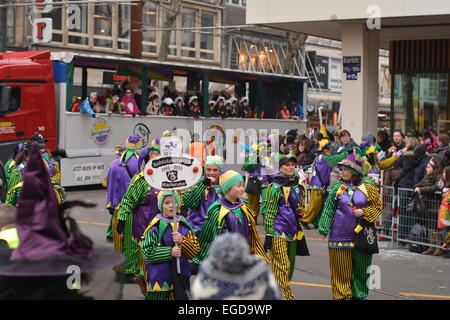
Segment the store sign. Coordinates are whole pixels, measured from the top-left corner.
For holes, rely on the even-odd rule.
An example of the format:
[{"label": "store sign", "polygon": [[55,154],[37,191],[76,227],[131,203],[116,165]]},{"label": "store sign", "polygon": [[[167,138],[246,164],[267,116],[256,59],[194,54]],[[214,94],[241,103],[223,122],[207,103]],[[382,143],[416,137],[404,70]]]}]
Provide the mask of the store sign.
[{"label": "store sign", "polygon": [[343,59],[343,72],[346,73],[346,80],[357,80],[358,78],[357,74],[361,72],[361,56],[344,56]]},{"label": "store sign", "polygon": [[40,18],[42,19],[37,19],[33,20],[33,42],[36,43],[47,43],[52,41],[52,19],[50,18]]},{"label": "store sign", "polygon": [[311,87],[311,83],[316,88],[320,86],[321,89],[329,89],[329,80],[328,82],[329,74],[329,57],[316,55],[316,51],[308,51],[307,54],[308,56],[306,60],[307,73],[310,80],[308,82],[308,86]]},{"label": "store sign", "polygon": [[159,190],[179,190],[187,188],[198,182],[202,175],[202,168],[200,162],[193,157],[187,154],[182,154],[179,156],[166,156],[162,155],[153,159],[147,163],[144,169],[144,177],[149,185]]},{"label": "store sign", "polygon": [[78,6],[74,5],[70,5],[67,9],[67,26],[69,30],[80,30],[81,28],[81,8]]}]

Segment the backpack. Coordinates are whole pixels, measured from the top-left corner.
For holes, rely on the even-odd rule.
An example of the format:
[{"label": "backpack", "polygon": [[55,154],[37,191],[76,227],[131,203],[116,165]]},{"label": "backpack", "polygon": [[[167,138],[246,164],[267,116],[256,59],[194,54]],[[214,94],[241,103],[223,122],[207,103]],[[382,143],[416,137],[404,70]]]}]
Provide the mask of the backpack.
[{"label": "backpack", "polygon": [[[412,228],[409,235],[409,240],[417,242],[422,242],[426,243],[427,239],[427,229],[423,226],[420,224],[415,224]],[[408,248],[410,252],[421,253],[427,249],[429,247],[419,244],[410,244]]]}]

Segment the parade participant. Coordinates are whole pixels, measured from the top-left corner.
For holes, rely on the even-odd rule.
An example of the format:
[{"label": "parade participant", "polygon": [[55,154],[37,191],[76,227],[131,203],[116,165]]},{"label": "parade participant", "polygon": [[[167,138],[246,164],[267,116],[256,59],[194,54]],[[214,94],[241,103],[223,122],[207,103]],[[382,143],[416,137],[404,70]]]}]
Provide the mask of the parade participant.
[{"label": "parade participant", "polygon": [[78,109],[80,113],[88,113],[90,116],[94,118],[97,117],[93,109],[95,105],[97,102],[97,93],[95,92],[91,92],[89,96],[80,104]]},{"label": "parade participant", "polygon": [[171,116],[175,115],[174,114],[174,102],[171,97],[166,97],[163,101],[158,113],[158,115]]},{"label": "parade participant", "polygon": [[341,168],[342,181],[337,182],[334,186],[326,201],[319,224],[319,232],[325,240],[328,235],[328,242],[332,290],[333,299],[337,300],[346,299],[365,299],[368,295],[368,279],[370,274],[366,272],[372,261],[372,255],[364,253],[355,247],[357,233],[366,231],[368,229],[361,230],[362,219],[368,222],[374,222],[382,212],[382,203],[377,187],[372,180],[364,177],[364,159],[352,154],[337,165]]},{"label": "parade participant", "polygon": [[191,187],[185,190],[182,197],[182,201],[185,206],[191,210],[186,219],[190,223],[196,234],[199,234],[205,219],[206,213],[209,207],[220,198],[220,194],[219,177],[223,168],[223,161],[221,157],[217,156],[208,156],[204,168],[204,175],[198,183]]},{"label": "parade participant", "polygon": [[121,202],[124,195],[128,188],[129,184],[133,177],[139,170],[139,153],[142,146],[142,142],[139,136],[132,135],[126,140],[124,152],[112,164],[108,172],[106,199],[106,207],[112,217],[111,223],[113,234],[114,247],[116,251],[123,252],[126,258],[126,264],[123,271],[126,275],[126,281],[134,281],[134,273],[136,270],[133,259],[128,259],[127,253],[137,251],[137,247],[131,240],[131,220],[126,226],[124,220],[122,224],[117,221],[118,207]]},{"label": "parade participant", "polygon": [[248,98],[246,97],[242,97],[239,102],[238,106],[237,107],[237,117],[242,118],[246,118],[251,116],[247,113],[248,103]]},{"label": "parade participant", "polygon": [[296,164],[296,157],[287,156],[279,159],[279,172],[271,177],[272,182],[268,187],[266,207],[266,212],[264,217],[265,239],[264,246],[265,250],[270,250],[270,256],[273,273],[282,290],[285,300],[294,300],[294,296],[289,284],[294,272],[296,252],[297,250],[297,240],[301,240],[304,235],[299,224],[300,217],[303,213],[306,190],[306,186],[299,182],[299,177],[295,170]]},{"label": "parade participant", "polygon": [[174,103],[174,109],[173,107],[174,115],[177,116],[188,116],[187,111],[185,108],[185,104],[183,100],[183,97],[179,96],[175,98]]},{"label": "parade participant", "polygon": [[140,110],[135,100],[132,89],[128,88],[127,90],[126,88],[125,94],[121,99],[121,104],[122,102],[125,106],[123,112],[126,114],[130,114],[134,115],[138,114],[139,115],[141,114]]},{"label": "parade participant", "polygon": [[[187,299],[186,290],[189,289],[190,266],[188,260],[192,260],[199,252],[199,244],[189,223],[183,217],[178,215],[174,219],[174,211],[177,211],[180,204],[180,200],[177,192],[167,191],[161,191],[158,195],[158,207],[162,214],[158,214],[151,222],[148,226],[143,235],[140,244],[144,260],[147,266],[147,289],[146,300],[164,300]],[[180,258],[180,273],[177,275],[176,264],[176,258]],[[173,206],[174,201],[171,197],[175,197],[175,209]],[[183,287],[176,287],[181,282]],[[177,298],[180,293],[181,297]]]},{"label": "parade participant", "polygon": [[189,107],[189,114],[195,118],[199,118],[201,114],[200,111],[200,107],[198,104],[198,97],[194,95],[189,98],[189,103],[188,101]]},{"label": "parade participant", "polygon": [[[92,272],[102,269],[102,274],[106,274],[109,268],[113,277],[112,267],[123,262],[123,257],[108,248],[95,248],[91,239],[82,234],[75,220],[67,215],[65,210],[78,205],[92,208],[92,205],[78,201],[74,202],[66,202],[59,207],[53,192],[53,187],[44,164],[37,145],[33,144],[30,149],[27,169],[24,174],[23,190],[19,199],[15,222],[20,243],[16,249],[6,256],[0,255],[0,299],[54,300],[69,299],[92,299],[87,290],[87,285],[83,279],[91,278]],[[80,276],[83,293],[68,286],[68,269],[76,265],[81,272]],[[112,286],[104,285],[110,290]]]},{"label": "parade participant", "polygon": [[61,203],[66,197],[65,189],[60,186],[61,180],[60,171],[58,163],[54,160],[46,149],[44,144],[49,140],[38,134],[36,134],[31,137],[29,141],[24,144],[23,156],[20,161],[16,164],[17,168],[12,171],[9,183],[9,187],[6,199],[6,203],[16,205],[18,197],[19,197],[23,186],[23,175],[26,170],[29,150],[32,145],[37,145],[43,161],[47,169],[53,185],[53,189],[57,198],[58,203]]},{"label": "parade participant", "polygon": [[[124,248],[130,249],[124,253],[126,258],[130,263],[129,274],[140,274],[136,279],[139,284],[145,286],[145,280],[143,261],[139,261],[141,258],[139,251],[136,247],[148,225],[159,212],[158,210],[157,197],[159,190],[149,186],[144,177],[144,171],[140,170],[132,179],[125,194],[124,194],[118,209],[117,217],[119,228],[126,228],[128,220],[131,227],[131,232],[127,229],[123,231],[129,234],[131,233],[131,237],[128,235],[124,237],[124,242],[133,241],[136,245],[130,243],[124,244]],[[160,154],[159,147],[150,147],[142,150],[139,156],[138,167],[143,169],[146,163]],[[137,269],[132,273],[132,266],[137,266]],[[145,296],[146,290],[143,290]],[[120,226],[122,223],[124,227]]]},{"label": "parade participant", "polygon": [[391,168],[398,160],[402,154],[402,150],[399,151],[393,154],[392,157],[380,161],[379,158],[381,157],[380,154],[384,156],[384,152],[378,144],[366,142],[359,146],[359,149],[361,152],[360,156],[364,156],[367,160],[365,164],[364,172],[379,186],[381,177],[381,171]]},{"label": "parade participant", "polygon": [[0,246],[3,245],[11,249],[17,248],[19,244],[19,240],[15,224],[16,216],[16,207],[9,204],[0,204]]},{"label": "parade participant", "polygon": [[267,263],[259,257],[251,254],[249,245],[241,235],[237,233],[226,233],[218,236],[214,241],[211,246],[209,257],[203,263],[198,275],[195,279],[192,286],[192,296],[193,300],[282,300],[282,295],[280,289]]},{"label": "parade participant", "polygon": [[23,143],[19,143],[15,148],[12,157],[5,163],[4,168],[4,172],[6,183],[7,190],[9,187],[9,182],[11,175],[12,171],[17,168],[17,162],[21,162],[17,159],[23,157],[23,153],[24,145]]},{"label": "parade participant", "polygon": [[269,261],[266,255],[261,241],[258,235],[253,217],[254,215],[253,210],[250,204],[242,199],[244,195],[244,184],[243,177],[236,171],[231,170],[225,172],[220,176],[219,181],[223,196],[211,205],[206,213],[205,220],[198,238],[200,245],[200,253],[191,261],[196,265],[200,265],[207,256],[209,248],[213,240],[220,234],[226,232],[235,232],[241,234],[249,244],[251,249],[251,253],[259,256],[268,262]]},{"label": "parade participant", "polygon": [[[247,171],[249,180],[247,183],[246,191],[248,198],[248,200],[252,206],[255,217],[255,223],[257,222],[257,218],[261,212],[264,216],[264,207],[266,200],[266,194],[269,181],[269,176],[266,171],[273,169],[271,165],[271,159],[270,155],[271,149],[271,141],[263,136],[250,149],[244,160],[242,170]],[[260,196],[261,198],[261,206],[260,203]]]},{"label": "parade participant", "polygon": [[224,105],[225,103],[225,99],[223,96],[219,96],[216,103],[216,116],[222,118],[222,119],[226,118],[226,110]]},{"label": "parade participant", "polygon": [[160,106],[159,105],[159,95],[155,92],[153,92],[149,95],[148,100],[148,104],[146,108],[147,114],[154,115],[158,115]]},{"label": "parade participant", "polygon": [[302,224],[306,227],[309,228],[307,224],[312,223],[317,227],[320,215],[323,205],[328,186],[330,182],[330,174],[332,169],[336,167],[336,164],[344,159],[348,156],[347,150],[339,154],[333,155],[330,154],[333,147],[332,143],[327,139],[321,139],[318,148],[318,155],[312,164],[313,170],[308,188],[311,189],[311,194],[309,203],[304,215],[301,220]]},{"label": "parade participant", "polygon": [[215,107],[216,102],[214,100],[210,100],[208,103],[209,118],[210,117],[218,117],[217,111]]}]

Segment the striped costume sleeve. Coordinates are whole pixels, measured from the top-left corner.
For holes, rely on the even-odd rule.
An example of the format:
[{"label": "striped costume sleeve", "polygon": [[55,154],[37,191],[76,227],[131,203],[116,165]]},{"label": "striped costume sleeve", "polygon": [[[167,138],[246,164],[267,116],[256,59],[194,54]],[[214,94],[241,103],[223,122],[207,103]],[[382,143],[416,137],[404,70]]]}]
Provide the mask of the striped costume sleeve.
[{"label": "striped costume sleeve", "polygon": [[379,166],[380,164],[380,170],[385,170],[390,168],[396,163],[399,158],[399,157],[395,152],[394,155],[391,157],[387,159],[380,161]]},{"label": "striped costume sleeve", "polygon": [[274,235],[274,221],[278,213],[281,190],[280,188],[276,189],[274,184],[270,184],[267,191],[266,207],[265,208],[266,212],[264,218],[264,225],[265,233],[269,235]]},{"label": "striped costume sleeve", "polygon": [[147,183],[144,178],[136,179],[132,178],[134,179],[131,181],[127,190],[123,197],[121,202],[119,206],[118,220],[126,221],[128,216],[132,215],[137,207],[142,204],[148,192],[149,187]]},{"label": "striped costume sleeve", "polygon": [[59,165],[53,159],[54,169],[53,174],[51,178],[52,183],[60,185],[61,183],[61,174]]},{"label": "striped costume sleeve", "polygon": [[190,230],[186,237],[183,237],[183,240],[180,246],[183,255],[189,260],[190,260],[194,259],[197,254],[198,254],[200,250],[200,246],[195,235]]},{"label": "striped costume sleeve", "polygon": [[301,198],[300,200],[301,202],[299,207],[300,213],[306,212],[304,211],[306,210],[305,203],[307,189],[306,187],[303,183],[299,183],[299,187],[301,191]]},{"label": "striped costume sleeve", "polygon": [[[193,186],[189,188],[184,191],[181,199],[182,199],[183,206],[184,205],[191,209],[195,209],[200,205],[201,201],[202,198],[207,187],[200,181]],[[201,178],[204,179],[206,178]]]},{"label": "striped costume sleeve", "polygon": [[318,230],[321,235],[328,235],[332,226],[334,218],[336,208],[337,204],[336,194],[338,190],[342,184],[340,183],[336,183],[327,198],[325,202],[321,217],[319,222],[319,226]]},{"label": "striped costume sleeve", "polygon": [[253,208],[249,202],[244,199],[245,204],[242,208],[250,225],[250,249],[251,253],[260,257],[268,263],[270,263],[265,251],[260,237],[259,237],[254,219],[254,212]]},{"label": "striped costume sleeve", "polygon": [[5,202],[6,204],[10,204],[16,206],[18,197],[20,196],[21,188],[17,186],[22,182],[22,176],[20,166],[19,168],[12,171],[11,176],[9,183],[9,187],[10,187],[7,193],[6,201]]},{"label": "striped costume sleeve", "polygon": [[158,239],[156,234],[149,229],[145,234],[142,242],[141,243],[141,250],[143,258],[145,262],[154,263],[158,263],[170,261],[174,258],[171,255],[172,247],[166,246],[159,246]]},{"label": "striped costume sleeve", "polygon": [[[200,250],[196,257],[192,261],[197,264],[201,264],[208,254],[209,248],[216,236],[220,233],[221,229],[217,226],[219,217],[220,205],[212,206],[208,210],[206,214],[206,218],[199,235],[198,240],[200,246]],[[222,225],[224,223],[222,220]]]},{"label": "striped costume sleeve", "polygon": [[368,221],[372,222],[376,221],[382,212],[382,203],[380,194],[378,192],[378,188],[372,183],[365,183],[365,186],[367,190],[368,194],[369,206],[363,208],[364,213],[363,218]]},{"label": "striped costume sleeve", "polygon": [[450,231],[448,232],[447,233],[445,239],[445,243],[448,244],[450,244]]},{"label": "striped costume sleeve", "polygon": [[337,163],[342,161],[348,156],[348,152],[341,152],[341,153],[334,155],[324,155],[325,159],[327,163],[330,167],[332,169],[336,167]]}]

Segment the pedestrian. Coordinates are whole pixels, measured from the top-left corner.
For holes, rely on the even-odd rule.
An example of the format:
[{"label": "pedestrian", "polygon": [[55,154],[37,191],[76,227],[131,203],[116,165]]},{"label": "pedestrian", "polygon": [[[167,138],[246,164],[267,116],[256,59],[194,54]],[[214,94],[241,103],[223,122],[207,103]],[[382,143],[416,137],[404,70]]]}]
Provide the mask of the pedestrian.
[{"label": "pedestrian", "polygon": [[269,267],[265,261],[256,255],[251,254],[249,245],[244,237],[237,233],[226,233],[218,236],[212,243],[209,256],[202,264],[198,275],[193,282],[192,289],[192,296],[193,300],[282,300],[282,295],[280,289]]},{"label": "pedestrian", "polygon": [[9,204],[0,204],[0,245],[8,248],[13,249],[17,248],[19,244],[19,240],[15,224],[16,218],[16,207]]},{"label": "pedestrian", "polygon": [[[160,190],[151,187],[144,178],[144,173],[143,169],[147,162],[160,155],[160,148],[156,146],[143,149],[140,153],[138,163],[139,170],[132,178],[125,193],[122,198],[118,209],[117,218],[117,224],[125,222],[124,230],[127,228],[127,221],[131,228],[131,240],[135,244],[129,244],[124,247],[132,249],[125,256],[136,263],[136,248],[146,228],[156,215],[161,212],[158,209],[157,196]],[[138,251],[138,268],[135,273],[136,277],[135,279],[139,285],[144,296],[146,295],[147,291],[145,283],[146,274],[147,270],[139,250]],[[130,241],[128,235],[124,241]],[[124,233],[130,232],[126,229]],[[129,273],[131,276],[131,267]]]},{"label": "pedestrian", "polygon": [[87,98],[79,105],[78,109],[80,113],[86,113],[90,115],[91,117],[96,118],[97,116],[93,109],[97,102],[97,93],[95,92],[91,92]]},{"label": "pedestrian", "polygon": [[344,151],[345,151],[349,152],[353,147],[358,146],[356,142],[351,138],[351,133],[347,130],[340,130],[337,137],[338,142],[335,143],[334,148],[331,154],[338,154]]},{"label": "pedestrian", "polygon": [[447,133],[443,133],[438,135],[438,146],[435,151],[436,155],[436,162],[439,162],[441,166],[444,164],[445,160],[445,152],[450,149],[450,137]]},{"label": "pedestrian", "polygon": [[[22,194],[18,201],[15,223],[20,242],[16,249],[6,255],[0,255],[0,300],[74,300],[100,298],[105,300],[106,294],[113,299],[119,298],[121,293],[116,290],[122,288],[111,283],[103,283],[95,288],[97,296],[89,288],[89,279],[94,279],[98,281],[109,279],[107,275],[111,273],[111,280],[114,281],[114,272],[113,267],[118,266],[123,262],[123,257],[107,247],[95,247],[92,240],[84,235],[80,230],[75,219],[69,217],[66,210],[75,206],[92,207],[93,205],[78,201],[66,201],[62,205],[58,205],[48,173],[39,151],[39,147],[35,144],[30,147],[27,168],[24,174]],[[83,290],[75,290],[69,285],[68,273],[75,268],[82,272],[78,278],[82,281],[77,286],[82,286]]]},{"label": "pedestrian", "polygon": [[253,210],[251,206],[248,202],[243,200],[244,194],[244,184],[243,177],[236,171],[230,170],[225,172],[220,176],[219,181],[223,196],[211,205],[206,213],[205,220],[198,238],[200,246],[200,251],[196,257],[191,261],[199,266],[207,258],[209,249],[214,239],[220,234],[226,232],[232,232],[241,234],[246,240],[251,249],[251,253],[259,256],[268,262],[269,260],[266,255],[263,246],[256,229]]},{"label": "pedestrian", "polygon": [[[342,174],[342,180],[335,184],[326,201],[319,224],[319,232],[325,241],[327,236],[331,276],[332,294],[334,300],[353,299],[365,299],[368,295],[368,280],[370,275],[367,271],[372,262],[372,255],[363,252],[355,248],[356,232],[366,232],[356,227],[362,223],[359,219],[363,219],[369,222],[374,222],[382,212],[382,203],[377,187],[370,179],[364,178],[363,172],[364,164],[362,159],[352,154],[338,164]],[[368,237],[375,237],[369,233]]]},{"label": "pedestrian", "polygon": [[296,161],[296,157],[286,156],[279,160],[279,172],[271,177],[272,182],[268,188],[267,195],[266,210],[264,218],[265,239],[264,244],[264,249],[270,252],[270,256],[273,273],[282,290],[285,300],[294,300],[294,295],[289,285],[293,275],[297,248],[297,241],[301,240],[304,235],[300,226],[300,217],[304,211],[306,188],[299,180],[299,176],[295,171]]},{"label": "pedestrian", "polygon": [[196,235],[199,234],[204,222],[208,208],[221,197],[221,192],[219,184],[219,179],[223,166],[223,161],[221,157],[217,156],[208,156],[204,168],[204,175],[199,182],[198,182],[193,186],[185,190],[182,197],[182,203],[190,209],[190,211],[186,219],[190,224],[194,230]]},{"label": "pedestrian", "polygon": [[[176,191],[162,191],[158,193],[158,207],[161,213],[156,215],[145,231],[140,244],[144,260],[148,265],[147,272],[147,289],[146,300],[163,300],[188,299],[190,269],[189,260],[192,260],[199,252],[199,244],[192,228],[185,218],[179,215],[174,218],[174,211],[177,211],[180,206],[180,199]],[[180,267],[179,274],[176,269],[176,259],[180,259]]]},{"label": "pedestrian", "polygon": [[427,129],[422,129],[420,133],[419,140],[420,138],[420,144],[424,144],[426,147],[426,151],[429,152],[433,149],[437,147],[438,147],[438,139],[431,130]]},{"label": "pedestrian", "polygon": [[132,135],[126,140],[124,151],[112,164],[108,171],[107,180],[106,203],[106,207],[111,216],[110,224],[111,228],[114,246],[115,250],[125,255],[126,261],[124,268],[124,281],[134,283],[134,274],[137,269],[135,256],[137,251],[137,246],[132,242],[131,226],[132,220],[127,224],[118,221],[118,209],[124,195],[133,177],[139,170],[139,156],[142,146],[142,142],[139,136]]},{"label": "pedestrian", "polygon": [[311,176],[310,182],[308,187],[311,191],[310,199],[304,215],[301,219],[302,225],[309,229],[308,223],[312,223],[315,227],[318,224],[322,208],[328,192],[327,189],[330,183],[330,175],[332,170],[336,167],[337,163],[341,161],[347,157],[349,153],[345,151],[335,155],[330,155],[333,148],[332,143],[327,139],[322,139],[320,142],[317,150],[318,154],[312,165],[313,169]]}]

